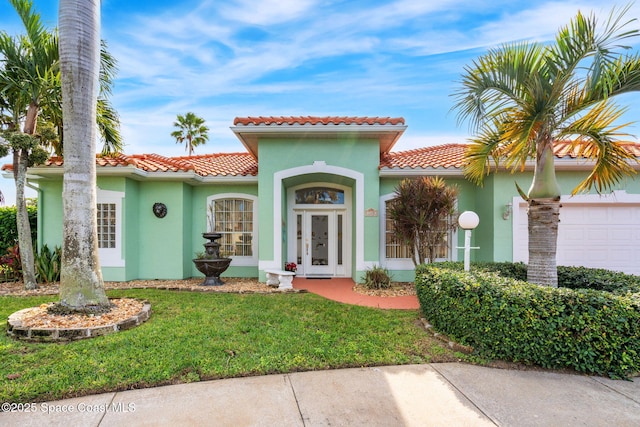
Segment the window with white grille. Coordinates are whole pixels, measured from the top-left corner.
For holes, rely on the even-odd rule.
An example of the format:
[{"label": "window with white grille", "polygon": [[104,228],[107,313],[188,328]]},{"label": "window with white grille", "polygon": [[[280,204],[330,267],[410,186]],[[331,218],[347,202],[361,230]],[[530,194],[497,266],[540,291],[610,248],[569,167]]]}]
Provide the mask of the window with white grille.
[{"label": "window with white grille", "polygon": [[[394,230],[394,222],[389,214],[389,210],[394,198],[390,197],[384,200],[384,216],[382,220],[384,236],[384,257],[388,260],[411,260],[410,247],[396,236]],[[449,242],[454,241],[454,230],[450,230],[444,238],[444,242],[436,248],[436,259],[441,260],[447,260],[452,259],[452,251]]]},{"label": "window with white grille", "polygon": [[116,203],[97,203],[97,220],[98,242],[98,248],[116,248]]},{"label": "window with white grille", "polygon": [[220,244],[220,257],[234,257],[234,265],[253,265],[257,260],[255,246],[257,242],[256,232],[257,228],[256,220],[257,198],[248,195],[238,194],[220,194],[220,195],[208,197],[208,230],[222,234],[221,238],[216,241]]},{"label": "window with white grille", "polygon": [[122,241],[121,240],[123,223],[122,218],[122,208],[124,196],[124,192],[104,190],[98,188],[97,193],[97,234],[100,263],[102,267],[124,267],[125,264]]}]

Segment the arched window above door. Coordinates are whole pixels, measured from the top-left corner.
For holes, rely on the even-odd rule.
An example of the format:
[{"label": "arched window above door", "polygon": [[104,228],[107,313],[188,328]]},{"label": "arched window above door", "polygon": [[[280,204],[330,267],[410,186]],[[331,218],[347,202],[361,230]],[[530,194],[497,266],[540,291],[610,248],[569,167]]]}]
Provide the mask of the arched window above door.
[{"label": "arched window above door", "polygon": [[328,187],[308,187],[295,190],[295,204],[307,204],[316,205],[321,204],[344,205],[344,190]]}]

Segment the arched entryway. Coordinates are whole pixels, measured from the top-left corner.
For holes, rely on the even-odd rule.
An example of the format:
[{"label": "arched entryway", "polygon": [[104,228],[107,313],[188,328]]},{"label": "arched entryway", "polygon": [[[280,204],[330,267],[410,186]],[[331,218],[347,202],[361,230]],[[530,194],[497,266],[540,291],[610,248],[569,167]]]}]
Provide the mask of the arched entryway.
[{"label": "arched entryway", "polygon": [[352,239],[351,231],[352,213],[352,192],[350,187],[329,182],[311,182],[287,188],[288,223],[287,232],[287,261],[296,263],[298,267],[298,275],[306,277],[351,277]]},{"label": "arched entryway", "polygon": [[288,262],[297,262],[297,252],[291,252],[289,248],[297,238],[296,219],[292,211],[294,196],[290,196],[289,189],[322,183],[332,186],[342,186],[346,188],[345,201],[348,205],[345,217],[344,229],[348,231],[347,243],[349,247],[343,247],[344,277],[353,277],[355,271],[364,271],[365,267],[364,258],[364,215],[354,210],[359,206],[364,206],[364,178],[363,173],[346,168],[328,165],[323,161],[314,161],[311,165],[301,166],[276,172],[273,178],[273,238],[272,242],[274,246],[273,260],[261,259],[259,263],[260,272],[270,268],[280,269]]}]

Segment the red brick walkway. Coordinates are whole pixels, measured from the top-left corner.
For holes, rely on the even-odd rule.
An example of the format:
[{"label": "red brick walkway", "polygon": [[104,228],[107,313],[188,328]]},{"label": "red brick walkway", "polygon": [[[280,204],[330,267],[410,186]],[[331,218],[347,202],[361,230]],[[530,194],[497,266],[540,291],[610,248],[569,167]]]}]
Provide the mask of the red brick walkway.
[{"label": "red brick walkway", "polygon": [[348,304],[387,309],[419,309],[419,305],[417,296],[378,297],[359,294],[353,291],[354,281],[349,278],[311,279],[296,277],[293,281],[293,287],[296,289],[303,289],[332,300]]}]

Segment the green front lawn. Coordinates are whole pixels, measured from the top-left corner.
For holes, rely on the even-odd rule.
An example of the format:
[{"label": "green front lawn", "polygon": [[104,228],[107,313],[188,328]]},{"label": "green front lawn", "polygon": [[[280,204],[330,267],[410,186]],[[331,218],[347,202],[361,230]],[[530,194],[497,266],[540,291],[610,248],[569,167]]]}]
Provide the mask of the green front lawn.
[{"label": "green front lawn", "polygon": [[[109,297],[133,297],[147,299],[152,305],[152,317],[139,327],[112,335],[64,344],[35,344],[16,341],[3,334],[0,338],[0,402],[27,402],[57,399],[103,392],[211,379],[350,367],[422,363],[459,360],[465,356],[447,349],[419,326],[417,311],[382,310],[341,304],[310,294],[292,294],[248,295],[147,290],[109,291]],[[0,297],[0,322],[6,323],[7,317],[16,310],[55,300],[52,296],[38,297]]]}]

